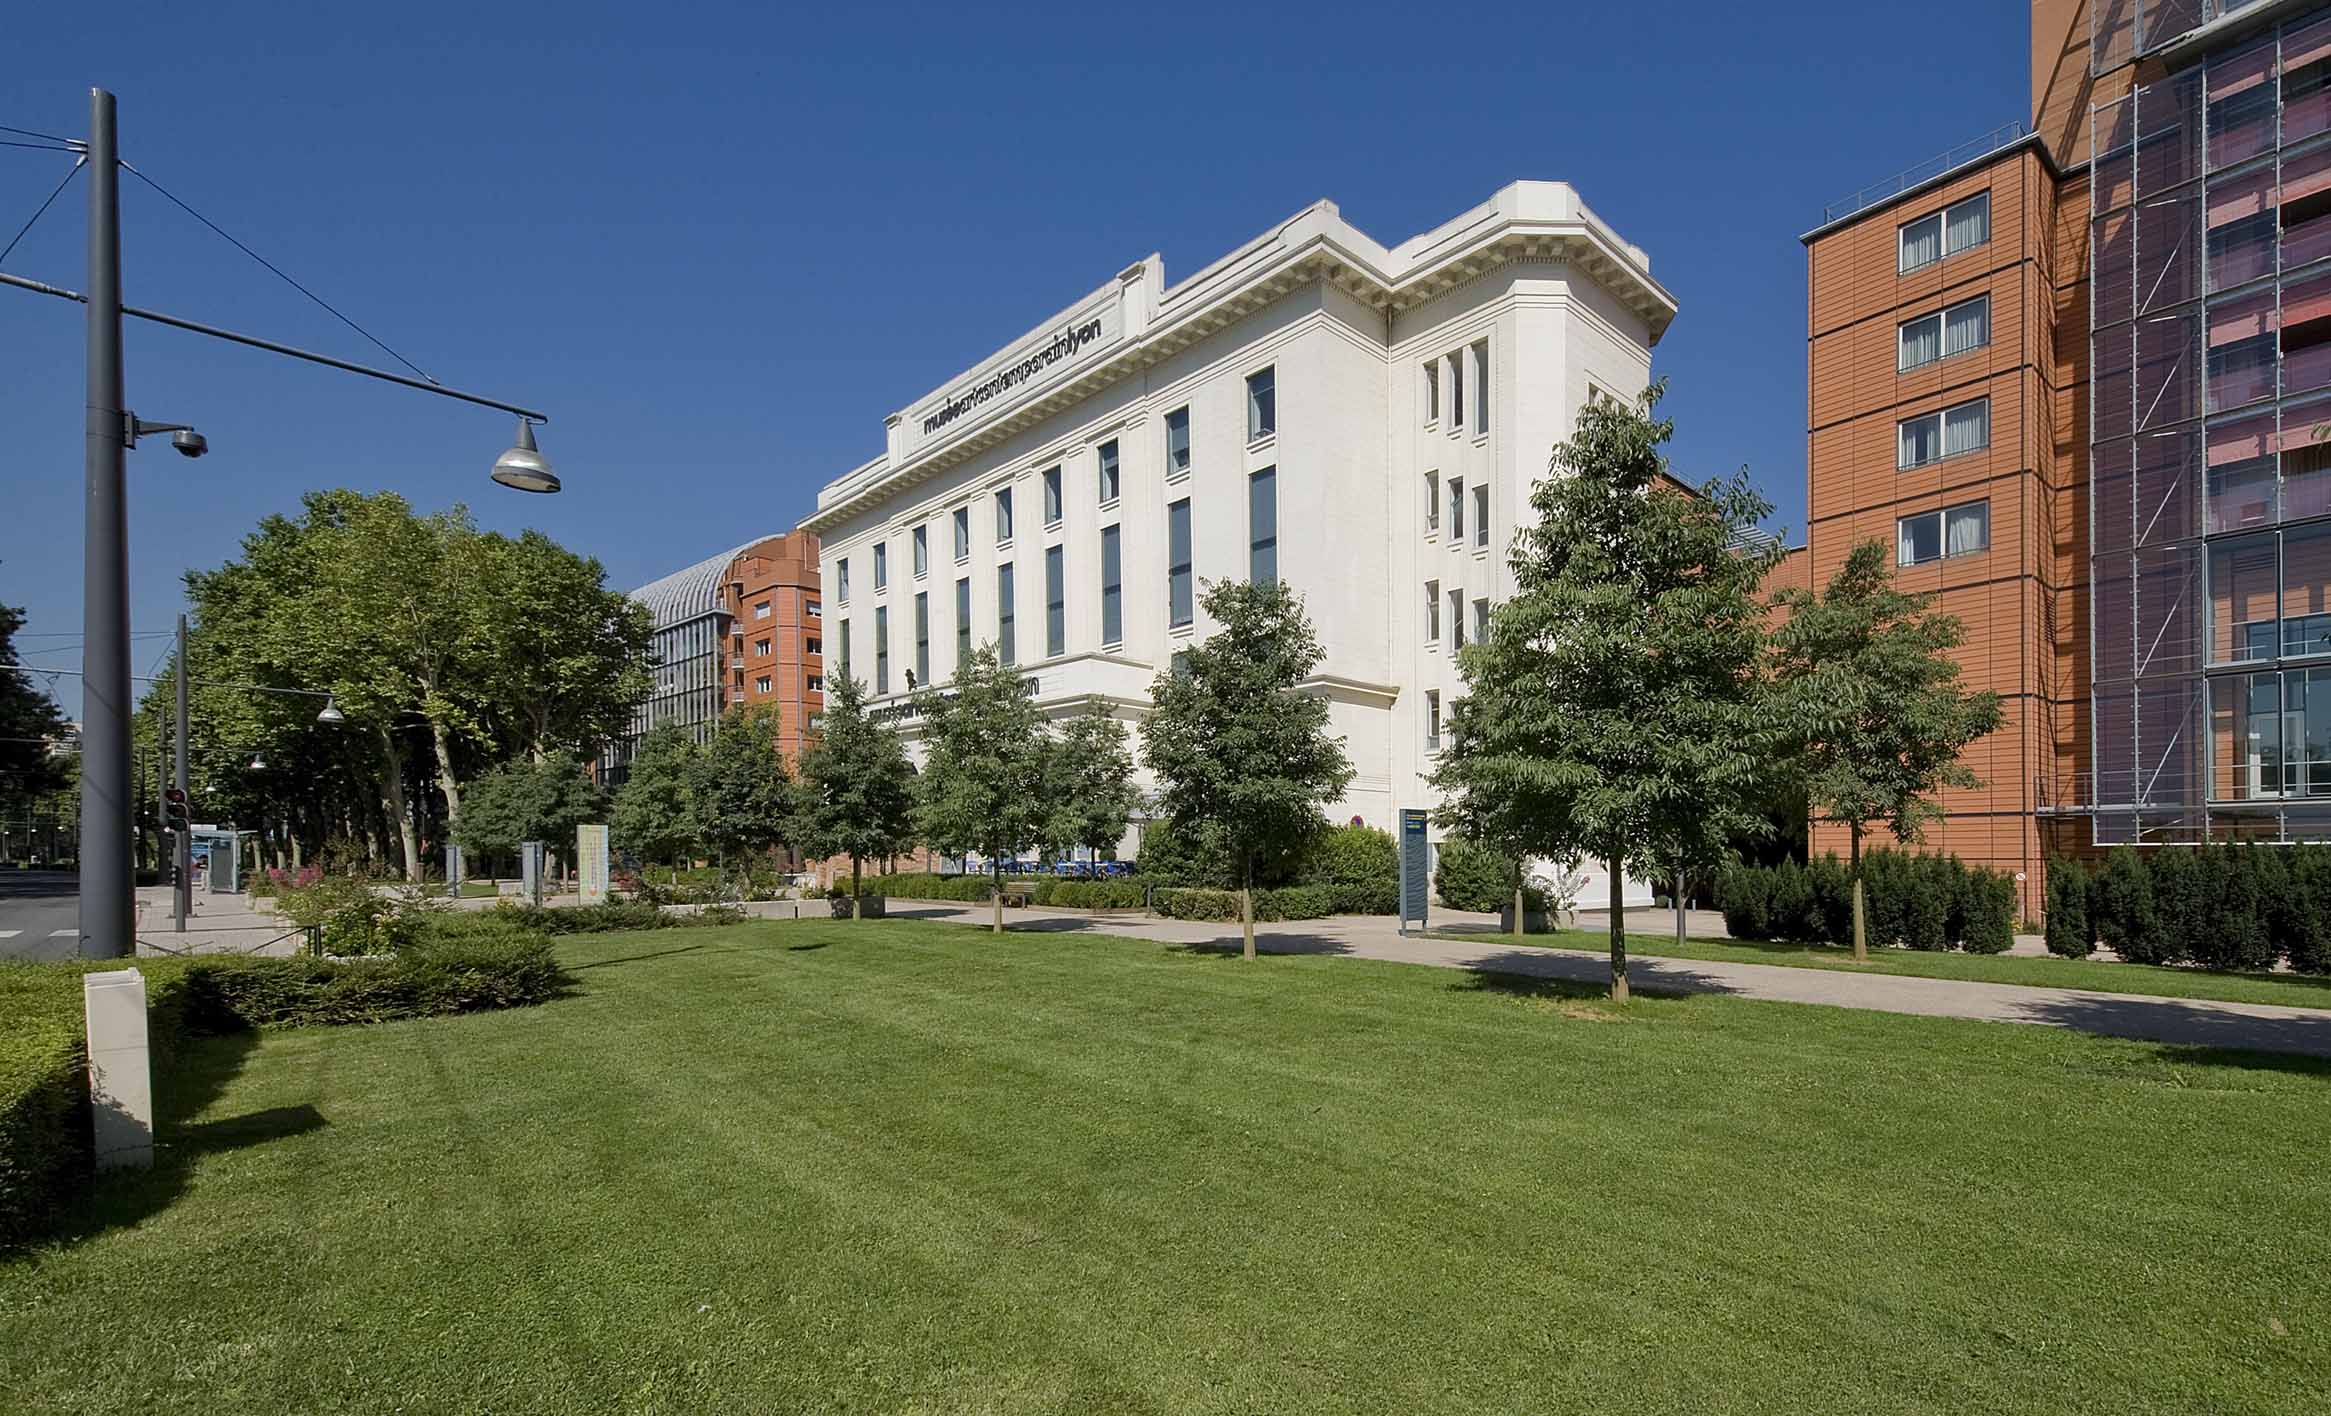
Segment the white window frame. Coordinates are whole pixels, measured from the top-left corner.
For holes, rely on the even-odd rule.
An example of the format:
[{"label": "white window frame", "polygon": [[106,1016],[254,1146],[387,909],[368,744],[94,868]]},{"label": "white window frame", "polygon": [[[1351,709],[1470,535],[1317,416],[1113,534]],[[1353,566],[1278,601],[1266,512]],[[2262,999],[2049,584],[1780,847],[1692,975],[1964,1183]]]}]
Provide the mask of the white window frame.
[{"label": "white window frame", "polygon": [[914,527],[911,534],[912,554],[912,574],[915,579],[920,580],[926,577],[928,569],[928,548],[927,525]]},{"label": "white window frame", "polygon": [[1096,488],[1099,505],[1105,509],[1116,504],[1121,494],[1122,470],[1122,451],[1118,439],[1108,439],[1096,447]]},{"label": "white window frame", "polygon": [[[1937,311],[1899,323],[1897,331],[1898,373],[1903,373],[1989,346],[1992,338],[1987,293],[1956,302]],[[1979,305],[1984,308],[1984,333],[1981,341],[1954,352],[1945,352],[1945,343],[1951,315]],[[1935,355],[1930,359],[1923,359],[1914,364],[1902,362],[1906,358],[1905,336],[1911,329],[1929,323],[1935,326]]]},{"label": "white window frame", "polygon": [[[1275,365],[1268,365],[1246,376],[1246,401],[1248,424],[1248,442],[1250,446],[1258,445],[1276,436],[1276,406]],[[1263,389],[1268,395],[1269,407],[1266,417],[1258,397],[1258,380],[1263,382]]]},{"label": "white window frame", "polygon": [[1474,520],[1472,545],[1478,550],[1488,550],[1491,545],[1490,516],[1490,485],[1484,482],[1477,482],[1472,489],[1473,504],[1472,509]]},{"label": "white window frame", "polygon": [[[1166,476],[1167,482],[1177,482],[1188,477],[1194,465],[1194,450],[1189,405],[1184,405],[1167,413],[1163,421],[1163,430]],[[1181,463],[1177,468],[1175,460],[1174,436],[1177,420],[1181,431]]]},{"label": "white window frame", "polygon": [[[1899,420],[1897,426],[1897,471],[1904,471],[1928,467],[1949,459],[1988,449],[1990,445],[1989,399],[1987,395],[1915,417]],[[1985,408],[1984,434],[1981,442],[1955,452],[1947,450],[1946,437],[1951,416],[1978,407]],[[1918,461],[1909,461],[1907,432],[1915,425],[1932,424],[1935,456]]]},{"label": "white window frame", "polygon": [[[1956,504],[1935,510],[1898,517],[1896,543],[1898,568],[1932,564],[1938,561],[1984,554],[1991,549],[1989,506],[1986,498]],[[1984,531],[1982,544],[1974,549],[1956,552],[1949,551],[1949,532],[1952,516],[1980,509],[1982,514]],[[1937,555],[1925,558],[1906,558],[1903,531],[1909,524],[1929,520],[1935,522]]]},{"label": "white window frame", "polygon": [[969,560],[971,549],[970,506],[966,504],[953,509],[951,515],[953,538],[953,559],[959,566]]},{"label": "white window frame", "polygon": [[1046,529],[1061,526],[1065,516],[1065,491],[1063,483],[1063,466],[1055,465],[1042,472],[1041,477]]},{"label": "white window frame", "polygon": [[1426,492],[1426,513],[1424,531],[1427,536],[1438,535],[1441,519],[1440,499],[1441,493],[1441,479],[1438,469],[1424,473]]},{"label": "white window frame", "polygon": [[[1991,233],[1990,210],[1990,190],[1986,190],[1901,224],[1897,228],[1898,274],[1906,274],[1938,264],[1956,254],[1988,244]],[[1979,207],[1983,213],[1981,238],[1954,247],[1948,244],[1953,217],[1971,207]],[[1912,231],[1930,224],[1934,227],[1934,247],[1938,254],[1931,259],[1910,263],[1909,252]]]},{"label": "white window frame", "polygon": [[1426,427],[1434,427],[1439,420],[1441,408],[1441,382],[1438,358],[1426,361],[1422,366],[1425,386],[1425,414],[1423,422]]},{"label": "white window frame", "polygon": [[1425,581],[1426,616],[1423,639],[1427,645],[1437,645],[1440,641],[1441,607],[1441,585],[1439,579]]},{"label": "white window frame", "polygon": [[1436,752],[1440,749],[1442,736],[1441,695],[1439,689],[1425,691],[1425,744],[1427,752]]}]

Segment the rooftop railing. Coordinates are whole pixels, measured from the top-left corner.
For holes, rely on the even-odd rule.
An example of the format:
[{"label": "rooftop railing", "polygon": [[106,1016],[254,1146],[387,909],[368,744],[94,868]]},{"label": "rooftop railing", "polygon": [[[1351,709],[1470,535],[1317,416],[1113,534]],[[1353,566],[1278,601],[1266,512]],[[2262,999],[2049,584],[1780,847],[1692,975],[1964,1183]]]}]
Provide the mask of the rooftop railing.
[{"label": "rooftop railing", "polygon": [[2028,123],[2017,120],[1910,167],[1881,182],[1875,183],[1825,207],[1821,225],[1825,226],[1879,204],[1964,165],[1978,160],[2028,138],[2033,131]]}]

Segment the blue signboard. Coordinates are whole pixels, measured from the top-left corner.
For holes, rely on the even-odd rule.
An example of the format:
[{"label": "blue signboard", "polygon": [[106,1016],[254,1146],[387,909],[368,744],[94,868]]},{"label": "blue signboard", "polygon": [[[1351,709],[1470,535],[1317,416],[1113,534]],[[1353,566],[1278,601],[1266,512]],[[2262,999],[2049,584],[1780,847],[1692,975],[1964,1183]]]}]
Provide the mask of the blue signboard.
[{"label": "blue signboard", "polygon": [[1402,932],[1406,932],[1408,922],[1414,919],[1421,929],[1425,925],[1429,890],[1429,849],[1426,837],[1427,811],[1420,809],[1402,809],[1400,813],[1400,919]]}]

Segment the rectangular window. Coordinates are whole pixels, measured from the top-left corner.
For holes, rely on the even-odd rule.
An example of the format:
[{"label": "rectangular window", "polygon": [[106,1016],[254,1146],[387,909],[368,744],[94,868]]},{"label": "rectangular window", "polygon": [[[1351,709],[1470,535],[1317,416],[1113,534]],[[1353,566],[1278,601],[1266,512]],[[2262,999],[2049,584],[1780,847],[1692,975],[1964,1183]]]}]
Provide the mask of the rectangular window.
[{"label": "rectangular window", "polygon": [[850,675],[851,660],[850,655],[850,627],[847,619],[838,621],[838,665],[841,675],[846,678]]},{"label": "rectangular window", "polygon": [[928,604],[928,593],[916,593],[914,604],[915,626],[915,667],[911,686],[928,686],[930,682],[930,638]]},{"label": "rectangular window", "polygon": [[824,681],[822,676],[816,675],[811,675],[806,678],[805,687],[808,692],[821,693],[824,688]]},{"label": "rectangular window", "polygon": [[1425,583],[1424,612],[1424,641],[1429,644],[1437,644],[1440,637],[1440,585],[1436,579]]},{"label": "rectangular window", "polygon": [[1187,474],[1191,466],[1189,411],[1186,406],[1168,413],[1165,418],[1165,432],[1166,474],[1169,479],[1175,479]]},{"label": "rectangular window", "polygon": [[1446,360],[1448,375],[1448,426],[1451,433],[1459,431],[1463,425],[1465,410],[1465,389],[1463,365],[1460,355],[1449,355]]},{"label": "rectangular window", "polygon": [[1474,486],[1473,493],[1474,530],[1474,547],[1487,549],[1490,545],[1490,488],[1485,484]]},{"label": "rectangular window", "polygon": [[1438,531],[1440,518],[1439,501],[1439,475],[1437,471],[1429,471],[1424,475],[1425,507],[1424,523],[1426,533],[1431,534]]},{"label": "rectangular window", "polygon": [[765,696],[773,693],[773,682],[771,677],[767,676],[757,677],[754,685],[756,693]]},{"label": "rectangular window", "polygon": [[1059,525],[1063,518],[1062,467],[1055,466],[1042,473],[1045,524],[1048,528]]},{"label": "rectangular window", "polygon": [[1425,694],[1425,742],[1428,751],[1437,751],[1441,744],[1441,696],[1439,690],[1427,690]]},{"label": "rectangular window", "polygon": [[1250,524],[1250,582],[1258,585],[1276,581],[1277,512],[1275,490],[1275,468],[1263,468],[1250,476],[1249,516]]},{"label": "rectangular window", "polygon": [[953,558],[959,562],[966,560],[970,552],[970,513],[968,506],[956,508],[952,513],[953,533]]},{"label": "rectangular window", "polygon": [[912,573],[917,579],[924,578],[928,569],[927,526],[916,526],[912,532]]},{"label": "rectangular window", "polygon": [[1482,642],[1487,638],[1490,622],[1490,601],[1484,597],[1473,601],[1472,633],[1475,642]]},{"label": "rectangular window", "polygon": [[1902,372],[1988,344],[1989,336],[1987,295],[1949,307],[1938,313],[1902,323],[1898,328],[1898,370]]},{"label": "rectangular window", "polygon": [[970,659],[972,648],[971,581],[966,577],[955,581],[956,661],[959,670]]},{"label": "rectangular window", "polygon": [[1013,511],[1012,488],[1004,487],[994,493],[995,539],[997,545],[1009,544],[1013,537]]},{"label": "rectangular window", "polygon": [[1938,212],[1901,226],[1898,231],[1898,273],[1907,273],[1940,260],[1943,221],[1942,214]]},{"label": "rectangular window", "polygon": [[1425,424],[1430,425],[1438,421],[1440,409],[1440,373],[1438,361],[1434,360],[1426,363],[1423,367],[1425,391]]},{"label": "rectangular window", "polygon": [[1055,544],[1045,550],[1046,612],[1046,653],[1049,658],[1065,654],[1065,579],[1064,548]]},{"label": "rectangular window", "polygon": [[1477,435],[1487,434],[1489,411],[1488,367],[1489,345],[1485,339],[1471,346],[1473,362],[1473,387],[1474,391],[1472,431]]},{"label": "rectangular window", "polygon": [[760,602],[754,606],[754,617],[756,621],[765,620],[770,618],[772,610],[771,602]]},{"label": "rectangular window", "polygon": [[837,601],[846,604],[850,595],[850,562],[846,557],[837,560]]},{"label": "rectangular window", "polygon": [[1194,621],[1192,570],[1192,512],[1190,500],[1185,498],[1169,505],[1168,587],[1169,625],[1175,628],[1190,626]]},{"label": "rectangular window", "polygon": [[1989,407],[1987,398],[1898,422],[1898,469],[1910,469],[1989,446]]},{"label": "rectangular window", "polygon": [[1452,650],[1461,650],[1466,642],[1464,623],[1464,596],[1461,589],[1451,589],[1448,593],[1449,630]]},{"label": "rectangular window", "polygon": [[1111,525],[1101,531],[1101,640],[1104,645],[1113,646],[1121,644],[1123,636],[1121,547],[1119,526]]},{"label": "rectangular window", "polygon": [[1001,662],[1007,666],[1016,663],[1015,600],[1014,566],[1007,563],[998,567],[997,575],[998,597],[998,632],[997,649]]},{"label": "rectangular window", "polygon": [[1115,439],[1100,444],[1097,453],[1098,481],[1098,500],[1105,506],[1118,500],[1120,493],[1120,463],[1119,444]]},{"label": "rectangular window", "polygon": [[820,602],[813,601],[806,603],[805,610],[806,618],[810,620],[819,620],[822,615],[822,608]]},{"label": "rectangular window", "polygon": [[815,638],[810,638],[805,641],[805,653],[810,656],[822,656],[822,640]]},{"label": "rectangular window", "polygon": [[1942,254],[1946,257],[1987,242],[1990,234],[1989,192],[1985,192],[1955,204],[1943,213],[1944,222]]},{"label": "rectangular window", "polygon": [[1988,501],[1982,501],[1898,519],[1897,565],[1910,566],[1942,558],[1977,554],[1989,548]]},{"label": "rectangular window", "polygon": [[874,587],[878,592],[887,586],[887,543],[877,543],[873,549],[873,577]]},{"label": "rectangular window", "polygon": [[876,657],[875,690],[877,695],[889,693],[889,673],[887,619],[887,607],[877,607],[875,614],[875,641]]},{"label": "rectangular window", "polygon": [[1275,434],[1275,369],[1267,367],[1249,376],[1246,381],[1248,420],[1248,438],[1250,443]]},{"label": "rectangular window", "polygon": [[762,657],[768,656],[771,652],[772,646],[772,640],[764,638],[754,642],[753,652],[755,656]]},{"label": "rectangular window", "polygon": [[1453,477],[1448,480],[1448,535],[1452,546],[1461,544],[1465,535],[1464,516],[1464,490],[1462,480]]}]

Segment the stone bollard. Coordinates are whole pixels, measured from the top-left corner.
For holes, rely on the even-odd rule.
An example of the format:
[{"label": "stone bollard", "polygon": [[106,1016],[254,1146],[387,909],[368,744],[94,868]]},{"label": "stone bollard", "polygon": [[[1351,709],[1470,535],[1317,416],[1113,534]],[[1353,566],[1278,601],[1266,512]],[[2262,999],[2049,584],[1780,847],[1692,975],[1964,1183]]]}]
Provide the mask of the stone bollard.
[{"label": "stone bollard", "polygon": [[153,1163],[153,1111],[145,980],[136,968],[84,974],[85,1015],[95,1161],[98,1168],[127,1167],[150,1168]]}]

